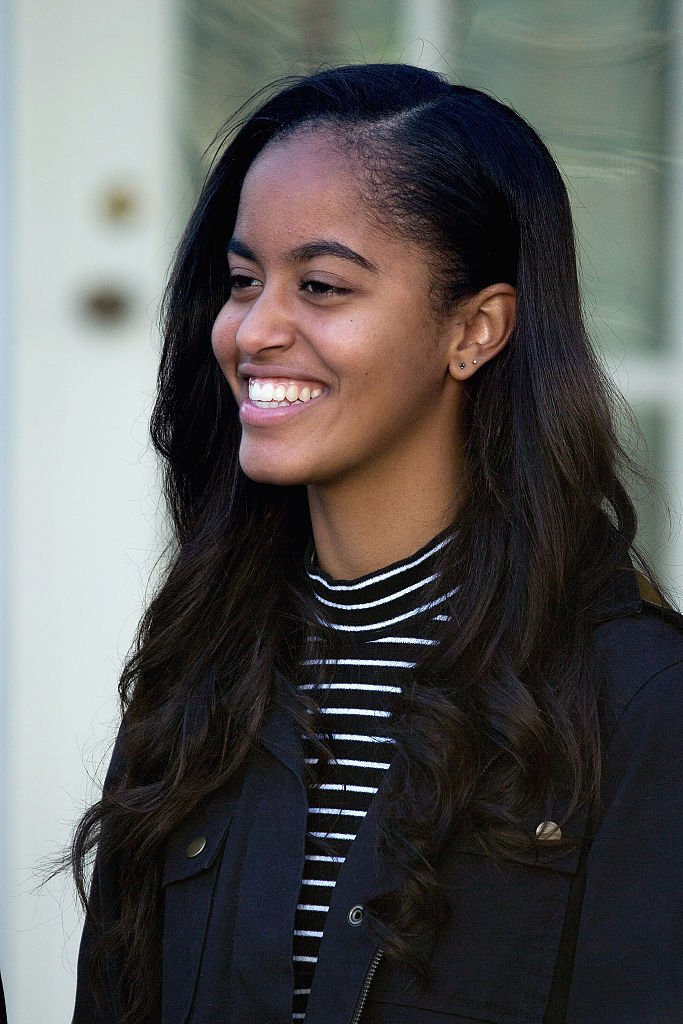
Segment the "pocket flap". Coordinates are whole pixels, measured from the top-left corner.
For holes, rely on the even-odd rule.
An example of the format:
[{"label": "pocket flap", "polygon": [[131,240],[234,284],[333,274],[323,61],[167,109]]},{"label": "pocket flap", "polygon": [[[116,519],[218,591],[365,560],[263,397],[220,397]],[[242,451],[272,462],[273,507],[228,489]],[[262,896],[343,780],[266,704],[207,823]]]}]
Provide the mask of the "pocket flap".
[{"label": "pocket flap", "polygon": [[222,847],[232,819],[234,809],[224,792],[214,795],[192,812],[174,831],[167,842],[165,854],[162,881],[163,886],[189,878],[211,867]]},{"label": "pocket flap", "polygon": [[[585,805],[564,822],[567,806],[559,803],[548,813],[536,811],[529,814],[523,819],[524,830],[531,840],[538,839],[529,849],[507,853],[502,863],[512,863],[570,874],[574,874],[578,867],[588,822],[589,808]],[[481,847],[473,840],[466,839],[455,843],[451,851],[474,856],[485,856]]]}]

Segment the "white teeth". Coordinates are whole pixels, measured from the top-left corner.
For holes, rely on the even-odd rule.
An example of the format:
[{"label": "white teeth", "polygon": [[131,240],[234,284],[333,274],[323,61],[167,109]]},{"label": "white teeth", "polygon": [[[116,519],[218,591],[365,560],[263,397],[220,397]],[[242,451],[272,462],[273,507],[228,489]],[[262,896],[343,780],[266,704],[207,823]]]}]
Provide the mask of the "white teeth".
[{"label": "white teeth", "polygon": [[270,381],[263,382],[257,379],[251,378],[248,384],[249,399],[261,407],[277,407],[291,405],[298,401],[305,403],[322,395],[324,388],[307,385],[301,385],[291,382],[274,384]]}]

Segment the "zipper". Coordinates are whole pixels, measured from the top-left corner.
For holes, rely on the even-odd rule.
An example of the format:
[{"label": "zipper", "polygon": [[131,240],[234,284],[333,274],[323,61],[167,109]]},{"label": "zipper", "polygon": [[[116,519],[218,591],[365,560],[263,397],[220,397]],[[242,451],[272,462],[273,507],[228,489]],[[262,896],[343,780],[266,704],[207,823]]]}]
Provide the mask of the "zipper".
[{"label": "zipper", "polygon": [[383,949],[379,948],[376,951],[370,964],[364,980],[362,989],[350,1024],[359,1024],[361,1017],[373,979],[383,955]]}]

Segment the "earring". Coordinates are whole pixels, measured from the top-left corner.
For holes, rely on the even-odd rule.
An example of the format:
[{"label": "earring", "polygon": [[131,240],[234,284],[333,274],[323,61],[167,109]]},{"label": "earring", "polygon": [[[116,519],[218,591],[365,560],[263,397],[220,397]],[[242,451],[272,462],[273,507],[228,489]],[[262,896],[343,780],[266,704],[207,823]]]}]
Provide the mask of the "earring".
[{"label": "earring", "polygon": [[462,370],[466,369],[465,368],[465,363],[461,362],[459,365],[459,368]]},{"label": "earring", "polygon": [[472,362],[473,365],[477,365],[477,361],[475,358]]}]

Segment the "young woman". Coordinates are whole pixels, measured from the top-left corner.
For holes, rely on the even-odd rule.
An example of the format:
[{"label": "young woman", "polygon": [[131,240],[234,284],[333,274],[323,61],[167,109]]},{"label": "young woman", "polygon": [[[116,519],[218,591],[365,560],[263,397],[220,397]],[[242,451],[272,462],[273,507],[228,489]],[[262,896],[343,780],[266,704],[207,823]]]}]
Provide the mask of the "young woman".
[{"label": "young woman", "polygon": [[[568,200],[560,174],[540,138],[516,113],[489,97],[412,66],[373,65],[331,69],[287,84],[235,127],[207,183],[178,252],[166,302],[165,341],[151,435],[166,467],[166,490],[178,542],[167,575],[146,614],[121,683],[123,723],[102,797],[80,823],[73,850],[77,882],[87,908],[74,1021],[182,1024],[472,1024],[673,1024],[683,1003],[683,800],[683,630],[632,568],[635,513],[619,478],[624,461],[611,419],[612,396],[590,348],[582,318]],[[86,895],[85,863],[95,849],[95,873]]]}]

